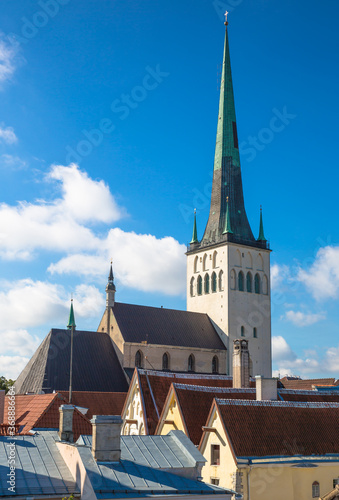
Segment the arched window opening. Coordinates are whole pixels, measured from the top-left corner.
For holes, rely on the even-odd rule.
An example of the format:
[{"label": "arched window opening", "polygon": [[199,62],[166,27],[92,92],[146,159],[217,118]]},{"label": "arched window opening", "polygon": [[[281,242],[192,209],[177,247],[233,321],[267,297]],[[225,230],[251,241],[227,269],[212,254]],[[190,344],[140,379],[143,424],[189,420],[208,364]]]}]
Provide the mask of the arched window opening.
[{"label": "arched window opening", "polygon": [[257,268],[259,270],[264,270],[264,268],[263,259],[261,254],[258,254],[256,263],[257,263],[256,269]]},{"label": "arched window opening", "polygon": [[244,326],[241,326],[241,336],[244,337],[245,337],[245,330]]},{"label": "arched window opening", "polygon": [[166,353],[164,353],[162,359],[162,369],[165,370],[169,370],[169,355]]},{"label": "arched window opening", "polygon": [[214,251],[213,255],[212,264],[213,269],[215,269],[217,266],[217,251]]},{"label": "arched window opening", "polygon": [[203,271],[206,271],[208,267],[207,260],[207,254],[205,254],[203,258]]},{"label": "arched window opening", "polygon": [[255,276],[254,284],[255,286],[255,292],[256,294],[260,294],[260,277],[258,273]]},{"label": "arched window opening", "polygon": [[205,294],[208,294],[210,290],[210,278],[208,274],[206,274],[204,278],[204,290]]},{"label": "arched window opening", "polygon": [[193,297],[194,295],[194,287],[195,279],[196,278],[192,277],[190,283],[190,296]]},{"label": "arched window opening", "polygon": [[199,259],[197,255],[194,260],[194,271],[195,273],[198,272],[198,265]]},{"label": "arched window opening", "polygon": [[219,361],[217,356],[214,356],[212,360],[212,372],[213,374],[217,374],[219,371]]},{"label": "arched window opening", "polygon": [[215,272],[213,272],[211,277],[211,281],[212,293],[217,292],[217,276]]},{"label": "arched window opening", "polygon": [[250,252],[247,253],[246,262],[246,267],[247,267],[251,269],[253,268],[253,261],[252,256]]},{"label": "arched window opening", "polygon": [[249,271],[246,276],[246,288],[248,293],[252,293],[252,275]]},{"label": "arched window opening", "polygon": [[194,372],[195,370],[195,360],[193,355],[191,354],[188,359],[188,371],[190,372]]},{"label": "arched window opening", "polygon": [[197,281],[197,293],[198,295],[202,295],[202,278],[199,274]]},{"label": "arched window opening", "polygon": [[233,291],[234,290],[236,289],[236,273],[234,269],[232,269],[230,273],[230,287]]},{"label": "arched window opening", "polygon": [[141,368],[142,366],[142,360],[143,358],[142,353],[139,349],[136,353],[135,358],[135,367]]},{"label": "arched window opening", "polygon": [[223,272],[222,269],[219,273],[219,291],[223,291]]},{"label": "arched window opening", "polygon": [[312,485],[312,498],[319,498],[320,494],[320,487],[319,482],[315,481]]},{"label": "arched window opening", "polygon": [[239,291],[244,291],[244,275],[242,271],[240,271],[238,275],[238,287]]},{"label": "arched window opening", "polygon": [[236,253],[236,258],[235,256],[236,266],[242,267],[241,266],[242,260],[241,253],[237,248]]},{"label": "arched window opening", "polygon": [[257,338],[257,329],[255,326],[253,329],[253,338]]}]

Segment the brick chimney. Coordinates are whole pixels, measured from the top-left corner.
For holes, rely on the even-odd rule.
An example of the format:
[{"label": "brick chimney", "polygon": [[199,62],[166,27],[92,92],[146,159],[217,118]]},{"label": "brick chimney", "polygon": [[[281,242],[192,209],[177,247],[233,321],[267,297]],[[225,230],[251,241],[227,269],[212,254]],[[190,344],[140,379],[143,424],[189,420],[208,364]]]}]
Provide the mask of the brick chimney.
[{"label": "brick chimney", "polygon": [[233,388],[248,388],[250,385],[249,375],[250,363],[248,345],[248,341],[243,339],[239,340],[234,340],[233,353]]},{"label": "brick chimney", "polygon": [[59,413],[60,417],[59,422],[59,430],[58,434],[61,440],[64,441],[73,442],[73,419],[74,405],[61,405],[59,408]]},{"label": "brick chimney", "polygon": [[92,454],[97,461],[108,462],[116,462],[120,461],[121,453],[121,429],[123,422],[120,416],[110,416],[106,415],[100,416],[94,415],[91,420],[92,426]]},{"label": "brick chimney", "polygon": [[261,401],[275,401],[278,399],[277,386],[277,379],[273,378],[265,378],[261,376],[256,376],[256,400]]},{"label": "brick chimney", "polygon": [[5,390],[0,390],[0,424],[4,423],[4,419],[5,401]]}]

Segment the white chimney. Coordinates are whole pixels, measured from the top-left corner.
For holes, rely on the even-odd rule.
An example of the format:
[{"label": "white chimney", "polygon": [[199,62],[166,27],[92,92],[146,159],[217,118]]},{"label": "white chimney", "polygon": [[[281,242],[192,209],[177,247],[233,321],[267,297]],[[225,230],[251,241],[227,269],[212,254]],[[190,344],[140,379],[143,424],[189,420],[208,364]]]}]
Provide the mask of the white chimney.
[{"label": "white chimney", "polygon": [[108,462],[116,462],[120,461],[121,453],[121,429],[123,422],[120,416],[110,416],[106,415],[100,416],[94,415],[91,420],[92,426],[92,454],[97,461]]},{"label": "white chimney", "polygon": [[62,441],[66,441],[73,442],[73,419],[74,405],[61,405],[59,408],[60,419],[59,420],[59,433],[58,431],[59,436]]},{"label": "white chimney", "polygon": [[256,376],[256,400],[261,401],[275,401],[278,399],[277,386],[277,378],[265,378],[261,376]]}]

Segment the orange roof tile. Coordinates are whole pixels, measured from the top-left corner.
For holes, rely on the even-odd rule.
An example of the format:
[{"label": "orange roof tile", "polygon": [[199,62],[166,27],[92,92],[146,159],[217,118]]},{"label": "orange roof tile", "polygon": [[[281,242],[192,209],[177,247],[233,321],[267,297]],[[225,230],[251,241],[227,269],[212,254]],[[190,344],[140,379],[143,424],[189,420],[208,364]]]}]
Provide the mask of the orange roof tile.
[{"label": "orange roof tile", "polygon": [[305,380],[293,377],[283,377],[280,381],[286,389],[312,390],[314,385],[323,386],[331,386],[336,385],[336,378],[316,379],[305,379]]}]

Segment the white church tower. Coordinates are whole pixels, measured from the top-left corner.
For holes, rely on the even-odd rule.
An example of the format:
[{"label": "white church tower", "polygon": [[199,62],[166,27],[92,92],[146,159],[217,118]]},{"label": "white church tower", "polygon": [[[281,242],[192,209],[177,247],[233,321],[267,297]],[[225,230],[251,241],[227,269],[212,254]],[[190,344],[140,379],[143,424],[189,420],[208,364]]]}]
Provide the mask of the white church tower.
[{"label": "white church tower", "polygon": [[228,350],[228,373],[232,375],[233,340],[238,339],[247,339],[250,356],[250,376],[260,375],[271,378],[271,310],[270,287],[270,250],[264,235],[262,216],[260,211],[260,225],[258,239],[254,237],[247,218],[244,203],[231,69],[229,50],[227,20],[222,74],[211,202],[209,217],[203,237],[199,242],[197,235],[196,216],[194,216],[193,236],[187,254],[187,310],[207,313],[213,322],[222,330],[221,335]]}]

